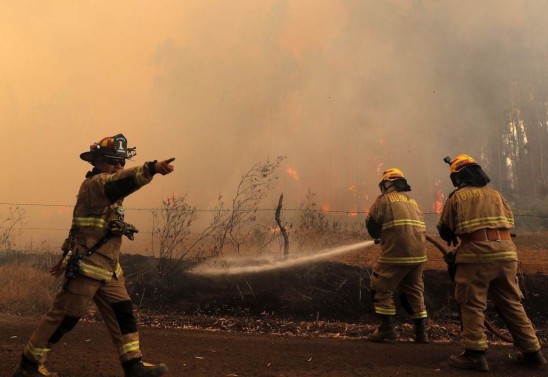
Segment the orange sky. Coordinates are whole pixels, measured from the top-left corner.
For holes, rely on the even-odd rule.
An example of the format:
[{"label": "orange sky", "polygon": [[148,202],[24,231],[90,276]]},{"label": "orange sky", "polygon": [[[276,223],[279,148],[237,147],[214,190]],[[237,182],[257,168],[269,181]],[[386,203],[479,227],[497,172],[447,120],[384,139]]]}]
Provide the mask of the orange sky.
[{"label": "orange sky", "polygon": [[[135,163],[175,156],[176,173],[156,180],[127,201],[126,206],[138,208],[159,207],[162,198],[172,194],[185,195],[198,208],[211,208],[219,193],[230,198],[242,173],[257,162],[280,155],[287,157],[276,192],[284,192],[287,207],[297,208],[309,188],[318,194],[318,200],[334,210],[363,210],[378,193],[378,165],[399,167],[406,172],[416,195],[426,208],[437,197],[435,182],[441,178],[447,191],[451,187],[442,159],[446,154],[481,153],[482,137],[463,143],[462,130],[492,120],[488,105],[492,94],[505,90],[512,75],[519,75],[519,62],[511,61],[517,54],[525,59],[546,50],[546,4],[543,0],[483,1],[438,1],[248,0],[81,1],[63,0],[51,1],[5,0],[0,3],[0,143],[4,163],[0,191],[1,203],[31,203],[68,205],[64,207],[26,207],[28,227],[68,228],[75,194],[88,166],[77,157],[93,142],[121,131],[138,151]],[[48,238],[54,243],[64,237],[64,232],[37,231],[33,242]],[[368,194],[368,200],[356,201],[355,192]],[[289,166],[299,177],[298,181],[287,173]],[[479,98],[478,84],[488,96]],[[5,215],[7,207],[0,204],[0,216]]]}]

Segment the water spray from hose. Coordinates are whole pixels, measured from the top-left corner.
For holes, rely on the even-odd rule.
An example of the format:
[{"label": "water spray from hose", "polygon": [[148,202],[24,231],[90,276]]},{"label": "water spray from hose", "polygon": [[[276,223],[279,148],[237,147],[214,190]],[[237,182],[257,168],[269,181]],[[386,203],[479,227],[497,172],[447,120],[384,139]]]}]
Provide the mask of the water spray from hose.
[{"label": "water spray from hose", "polygon": [[374,241],[363,241],[357,243],[319,251],[320,252],[310,255],[282,260],[268,260],[264,258],[246,259],[235,259],[231,260],[227,259],[218,260],[207,262],[198,265],[193,269],[188,272],[201,275],[230,275],[250,273],[258,273],[262,272],[288,268],[321,260],[331,257],[341,255],[374,245]]}]

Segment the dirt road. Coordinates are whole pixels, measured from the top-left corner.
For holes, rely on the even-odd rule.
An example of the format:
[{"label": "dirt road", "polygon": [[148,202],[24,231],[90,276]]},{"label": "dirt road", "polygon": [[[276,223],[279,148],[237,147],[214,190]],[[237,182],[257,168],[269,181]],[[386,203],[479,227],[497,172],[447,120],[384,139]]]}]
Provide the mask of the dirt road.
[{"label": "dirt road", "polygon": [[[264,377],[315,376],[335,377],[350,376],[456,376],[477,375],[481,373],[455,370],[448,367],[446,360],[449,354],[460,351],[458,344],[435,343],[420,345],[407,342],[398,342],[387,344],[370,343],[362,339],[343,339],[316,337],[290,337],[266,335],[250,335],[239,333],[146,328],[141,327],[141,345],[147,361],[153,362],[162,361],[170,367],[169,377],[214,377],[259,376]],[[47,367],[60,373],[64,377],[119,377],[123,375],[106,329],[101,322],[82,322],[53,349]],[[11,377],[11,370],[19,359],[21,350],[39,318],[0,315],[0,377]],[[515,365],[509,357],[515,353],[511,346],[498,346],[491,347],[488,356],[492,372],[482,375],[539,377],[548,375],[548,370],[537,371]]]}]

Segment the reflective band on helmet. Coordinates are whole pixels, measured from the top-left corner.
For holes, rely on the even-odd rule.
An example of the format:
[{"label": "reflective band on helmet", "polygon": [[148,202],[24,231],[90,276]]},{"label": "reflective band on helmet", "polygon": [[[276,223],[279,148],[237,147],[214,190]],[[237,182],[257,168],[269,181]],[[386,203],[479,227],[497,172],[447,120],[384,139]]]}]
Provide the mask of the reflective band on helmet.
[{"label": "reflective band on helmet", "polygon": [[468,155],[464,154],[459,154],[450,164],[450,171],[453,173],[460,171],[463,168],[469,165],[477,165],[477,163],[475,159]]}]

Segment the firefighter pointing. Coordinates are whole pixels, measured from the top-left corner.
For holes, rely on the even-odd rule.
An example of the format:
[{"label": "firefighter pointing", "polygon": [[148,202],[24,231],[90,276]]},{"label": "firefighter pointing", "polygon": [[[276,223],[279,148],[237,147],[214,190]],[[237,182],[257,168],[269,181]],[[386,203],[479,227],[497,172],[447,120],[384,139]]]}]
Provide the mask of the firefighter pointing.
[{"label": "firefighter pointing", "polygon": [[371,282],[371,289],[374,295],[374,309],[381,319],[381,325],[366,339],[373,341],[395,340],[398,336],[396,331],[394,318],[396,311],[393,295],[398,290],[403,306],[414,321],[415,342],[422,343],[429,343],[425,325],[427,314],[424,299],[423,269],[427,259],[425,244],[425,224],[422,212],[417,202],[407,194],[411,189],[401,170],[393,168],[384,172],[379,186],[382,194],[375,201],[369,211],[366,221],[366,227],[372,238],[379,239],[382,250],[377,263],[373,270]]},{"label": "firefighter pointing", "polygon": [[457,245],[460,238],[460,244],[456,250],[455,299],[461,305],[462,331],[461,335],[464,352],[459,355],[452,355],[449,359],[449,365],[456,368],[485,371],[489,369],[485,354],[488,347],[484,324],[484,313],[487,307],[487,296],[490,295],[508,326],[516,348],[521,352],[518,356],[518,361],[528,365],[541,366],[547,363],[540,349],[540,345],[534,329],[521,303],[522,295],[517,282],[517,267],[518,261],[517,250],[511,238],[510,230],[514,225],[514,218],[510,206],[499,192],[487,186],[490,180],[475,159],[462,153],[453,160],[447,157],[443,160],[450,164],[450,177],[453,184],[457,189],[450,194],[445,204],[437,227],[440,235],[449,244]]},{"label": "firefighter pointing", "polygon": [[120,248],[123,235],[132,240],[138,229],[126,222],[123,204],[123,199],[151,182],[155,174],[167,175],[173,171],[172,158],[162,161],[149,161],[140,166],[124,169],[126,160],[136,155],[136,148],[127,148],[127,140],[121,133],[92,144],[89,150],[79,156],[94,166],[80,187],[73,213],[72,225],[69,236],[63,245],[63,257],[50,271],[54,277],[65,273],[65,283],[55,299],[50,310],[46,313],[24,348],[21,361],[14,371],[13,377],[59,377],[57,373],[48,372],[44,364],[51,349],[68,331],[72,330],[79,320],[85,314],[89,303],[93,301],[100,313],[115,345],[126,377],[159,377],[168,371],[164,364],[154,365],[142,362],[138,331],[131,300],[125,287],[123,271],[120,265]]}]

